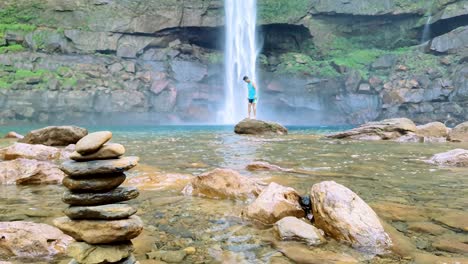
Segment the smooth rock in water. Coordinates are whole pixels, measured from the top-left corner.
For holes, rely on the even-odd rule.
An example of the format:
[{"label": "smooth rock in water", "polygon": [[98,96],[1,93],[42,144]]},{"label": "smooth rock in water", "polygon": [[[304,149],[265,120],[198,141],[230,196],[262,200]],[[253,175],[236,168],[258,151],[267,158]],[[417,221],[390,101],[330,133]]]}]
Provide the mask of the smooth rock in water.
[{"label": "smooth rock in water", "polygon": [[312,185],[311,192],[312,211],[314,218],[314,225],[318,228],[322,229],[326,234],[340,241],[348,242],[354,247],[373,254],[382,254],[387,252],[392,245],[392,241],[385,232],[376,213],[356,194],[344,186],[332,181],[327,181]]},{"label": "smooth rock in water", "polygon": [[97,152],[87,155],[82,155],[75,151],[70,155],[70,159],[77,161],[90,161],[94,160],[113,159],[119,158],[121,156],[125,154],[125,149],[123,145],[115,143],[110,143],[102,146]]},{"label": "smooth rock in water", "polygon": [[246,177],[241,175],[236,171],[228,169],[217,169],[195,177],[191,181],[184,189],[182,193],[189,195],[195,195],[212,198],[248,199],[257,197],[261,191],[260,185],[255,181]]},{"label": "smooth rock in water", "polygon": [[0,162],[0,184],[13,184],[22,185],[45,184],[60,184],[66,175],[60,170],[58,166],[52,163],[27,159],[16,159],[16,160]]},{"label": "smooth rock in water", "polygon": [[72,220],[67,217],[55,218],[53,222],[55,226],[78,241],[83,241],[92,244],[105,244],[128,241],[138,236],[143,231],[143,223],[138,216],[133,215],[127,219],[110,221],[106,220]]},{"label": "smooth rock in water", "polygon": [[119,186],[125,181],[126,177],[124,173],[113,175],[104,177],[100,177],[85,179],[74,179],[68,176],[63,179],[62,183],[65,187],[74,192],[104,192],[113,190]]},{"label": "smooth rock in water", "polygon": [[0,259],[4,260],[10,258],[15,258],[28,259],[34,261],[40,261],[41,258],[49,258],[62,255],[65,255],[68,245],[74,241],[70,236],[66,235],[58,229],[52,226],[45,224],[40,224],[31,222],[19,221],[13,222],[0,222]]},{"label": "smooth rock in water", "polygon": [[468,122],[465,122],[458,125],[451,130],[449,134],[449,140],[455,142],[468,142]]},{"label": "smooth rock in water", "polygon": [[257,161],[251,163],[246,166],[246,169],[250,171],[277,171],[286,172],[291,171],[290,169],[286,169],[276,165],[268,163],[268,162]]},{"label": "smooth rock in water", "polygon": [[316,228],[313,225],[295,217],[285,217],[275,223],[275,228],[279,235],[282,240],[300,240],[305,242],[309,245],[313,246],[322,244],[326,242],[323,231]]},{"label": "smooth rock in water", "polygon": [[101,132],[97,132],[91,133],[80,139],[76,144],[76,150],[79,154],[84,155],[90,154],[95,152],[99,150],[99,148],[100,148],[112,138],[112,133],[109,131],[99,131]]},{"label": "smooth rock in water", "polygon": [[284,135],[288,134],[288,130],[283,126],[277,123],[264,121],[255,119],[249,119],[247,118],[238,123],[235,127],[234,133],[239,134],[247,134],[256,135],[273,134]]},{"label": "smooth rock in water", "polygon": [[0,149],[0,157],[4,160],[12,160],[20,158],[31,159],[43,161],[48,161],[57,160],[61,158],[61,150],[57,148],[43,145],[39,144],[35,145],[16,142],[12,145],[6,148]]},{"label": "smooth rock in water", "polygon": [[78,263],[94,264],[109,263],[113,263],[121,260],[126,258],[130,256],[134,250],[132,243],[130,242],[120,244],[102,245],[92,245],[82,242],[75,242],[70,244],[67,250],[69,256],[73,257]]},{"label": "smooth rock in water", "polygon": [[9,139],[20,139],[24,138],[24,136],[17,133],[13,131],[9,132],[4,136],[4,138]]},{"label": "smooth rock in water", "polygon": [[103,193],[73,193],[69,191],[65,191],[62,197],[62,202],[72,205],[84,206],[91,205],[99,205],[115,203],[121,202],[129,200],[134,199],[138,197],[139,193],[137,189],[133,187],[129,187],[127,188],[123,187],[119,187],[111,191]]},{"label": "smooth rock in water", "polygon": [[20,142],[24,143],[33,144],[41,144],[49,146],[67,146],[70,144],[74,144],[78,142],[82,138],[88,134],[88,132],[86,129],[74,126],[51,126],[29,132]]},{"label": "smooth rock in water", "polygon": [[353,129],[328,135],[327,136],[328,138],[345,139],[370,140],[390,140],[395,139],[410,132],[414,132],[417,130],[416,126],[413,121],[406,118],[395,118],[374,122],[370,122]]},{"label": "smooth rock in water", "polygon": [[312,248],[306,245],[302,244],[298,242],[281,242],[277,243],[274,243],[274,247],[288,258],[295,263],[308,264],[356,264],[361,262],[349,255],[345,253],[337,253],[330,251],[323,250],[319,248]]},{"label": "smooth rock in water", "polygon": [[420,143],[424,142],[424,137],[422,137],[412,132],[410,132],[408,133],[393,140],[393,141],[403,143]]},{"label": "smooth rock in water", "polygon": [[129,205],[125,204],[107,204],[109,205],[91,206],[71,206],[65,209],[64,212],[70,219],[77,220],[89,219],[92,220],[112,220],[125,219],[136,213],[138,210]]},{"label": "smooth rock in water", "polygon": [[163,250],[159,251],[153,251],[146,254],[149,259],[161,260],[168,263],[180,263],[184,260],[187,255],[187,254],[184,250],[168,251]]},{"label": "smooth rock in water", "polygon": [[425,233],[433,235],[440,235],[444,233],[448,232],[448,229],[442,227],[442,226],[434,224],[430,222],[410,222],[412,223],[408,223],[408,230],[415,232],[421,233]]},{"label": "smooth rock in water", "polygon": [[118,159],[89,161],[85,162],[69,161],[62,163],[61,168],[66,174],[74,178],[89,178],[98,175],[103,175],[117,173],[122,173],[134,167],[138,164],[139,158],[131,156],[133,157],[122,157]]},{"label": "smooth rock in water", "polygon": [[432,138],[430,137],[437,138],[445,138],[448,136],[449,130],[443,123],[439,122],[433,122],[423,125],[417,126],[416,133],[418,135],[423,137],[427,137]]},{"label": "smooth rock in water", "polygon": [[242,212],[243,215],[264,224],[273,224],[279,220],[287,216],[292,216],[300,218],[304,217],[305,213],[301,207],[299,202],[301,198],[299,194],[292,188],[283,186],[272,182],[260,194],[257,199]]},{"label": "smooth rock in water", "polygon": [[464,232],[468,232],[468,221],[466,221],[468,218],[468,213],[465,209],[464,211],[460,210],[444,210],[439,214],[432,217],[435,221],[447,226],[451,227],[452,229],[456,229]]},{"label": "smooth rock in water", "polygon": [[430,163],[442,166],[455,167],[468,167],[468,150],[462,149],[455,149],[450,151],[442,153],[436,154],[427,162]]},{"label": "smooth rock in water", "polygon": [[444,251],[453,253],[464,254],[468,253],[468,244],[458,241],[452,237],[448,237],[446,238],[441,238],[432,243],[432,247],[436,248],[436,249]]}]

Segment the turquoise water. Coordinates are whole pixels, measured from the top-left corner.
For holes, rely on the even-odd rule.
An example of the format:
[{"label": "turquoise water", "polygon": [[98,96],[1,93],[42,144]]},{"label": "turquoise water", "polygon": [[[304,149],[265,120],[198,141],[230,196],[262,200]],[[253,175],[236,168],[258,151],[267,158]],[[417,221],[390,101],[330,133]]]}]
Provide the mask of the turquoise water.
[{"label": "turquoise water", "polygon": [[[348,127],[290,127],[290,135],[280,137],[266,136],[257,137],[234,135],[232,126],[171,126],[153,127],[90,127],[90,131],[108,129],[114,133],[113,141],[123,144],[127,150],[127,154],[141,157],[140,165],[130,173],[131,185],[137,185],[142,191],[141,197],[132,202],[140,208],[139,214],[145,222],[144,244],[155,244],[154,250],[172,251],[194,246],[198,251],[193,255],[187,256],[183,263],[274,263],[272,259],[286,263],[294,263],[278,252],[272,242],[277,239],[273,230],[257,227],[239,217],[241,209],[247,204],[238,201],[216,200],[182,196],[181,191],[190,177],[219,167],[235,169],[247,176],[267,182],[273,181],[294,188],[303,195],[307,195],[312,185],[320,181],[333,180],[350,188],[375,208],[381,218],[392,225],[413,247],[409,250],[415,254],[424,254],[436,258],[441,256],[447,258],[468,257],[461,253],[453,253],[435,248],[432,244],[441,239],[464,242],[468,240],[467,234],[440,221],[440,217],[447,214],[460,214],[465,218],[468,207],[468,169],[455,169],[439,168],[423,162],[434,154],[456,148],[468,146],[459,144],[414,144],[410,143],[342,141],[323,139],[322,134],[343,129]],[[1,221],[22,220],[50,223],[53,218],[63,215],[60,210],[66,206],[60,202],[62,186],[1,186],[0,191],[2,207]],[[316,250],[346,254],[355,258],[361,263],[411,263],[408,259],[389,257],[372,259],[344,245],[331,240]],[[438,236],[408,230],[415,220],[410,217],[413,212],[423,211],[417,222],[436,224],[444,229],[443,234]],[[264,161],[305,173],[269,172],[249,172],[244,167],[253,161]],[[2,127],[0,133],[12,130],[23,133],[31,129],[26,127]],[[404,210],[391,214],[380,208],[406,206]],[[140,260],[146,259],[145,250],[135,252]],[[138,181],[143,177],[150,177],[151,181]],[[237,261],[229,262],[228,257]]]}]

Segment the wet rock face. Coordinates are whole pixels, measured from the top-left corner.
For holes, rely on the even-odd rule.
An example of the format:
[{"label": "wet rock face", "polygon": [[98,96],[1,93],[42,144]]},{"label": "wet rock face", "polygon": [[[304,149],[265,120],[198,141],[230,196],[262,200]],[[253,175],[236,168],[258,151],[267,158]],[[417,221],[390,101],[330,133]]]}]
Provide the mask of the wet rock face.
[{"label": "wet rock face", "polygon": [[376,213],[356,194],[347,188],[332,181],[318,183],[312,186],[310,195],[313,206],[312,212],[314,216],[315,226],[321,229],[328,235],[340,241],[348,242],[354,247],[373,254],[381,254],[387,252],[392,245],[392,241],[385,232]]},{"label": "wet rock face", "polygon": [[33,144],[41,144],[49,146],[66,146],[77,143],[80,139],[87,135],[87,130],[83,128],[72,126],[51,126],[29,132],[20,142],[24,143]]},{"label": "wet rock face", "polygon": [[262,189],[259,183],[246,177],[241,175],[236,171],[228,169],[216,169],[210,172],[205,173],[192,179],[190,184],[184,188],[183,193],[190,195],[195,195],[212,198],[246,199],[257,197]]},{"label": "wet rock face", "polygon": [[234,131],[238,134],[242,134],[259,135],[271,134],[284,135],[288,133],[287,129],[281,125],[277,123],[253,119],[245,119],[238,123],[235,127]]},{"label": "wet rock face", "polygon": [[17,258],[35,262],[42,259],[46,259],[65,255],[67,247],[74,241],[70,236],[66,235],[58,229],[52,226],[30,222],[20,221],[16,221],[14,222],[0,222],[0,232],[1,236],[0,251],[0,259]]},{"label": "wet rock face", "polygon": [[461,27],[454,30],[450,32],[435,38],[432,40],[430,48],[433,51],[443,53],[454,53],[461,50],[468,51],[468,26],[464,26],[466,27]]}]

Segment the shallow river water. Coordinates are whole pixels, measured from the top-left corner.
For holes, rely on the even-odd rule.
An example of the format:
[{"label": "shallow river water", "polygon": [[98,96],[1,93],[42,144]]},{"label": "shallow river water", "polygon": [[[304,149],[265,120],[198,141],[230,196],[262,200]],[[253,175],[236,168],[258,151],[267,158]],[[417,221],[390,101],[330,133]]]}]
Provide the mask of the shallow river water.
[{"label": "shallow river water", "polygon": [[[320,136],[336,128],[291,128],[290,135],[278,137],[267,136],[263,137],[239,136],[232,133],[232,127],[173,127],[98,128],[114,131],[113,141],[123,144],[127,150],[127,155],[140,156],[140,165],[129,173],[130,177],[149,176],[154,182],[140,185],[142,189],[140,197],[130,203],[139,206],[139,214],[145,222],[145,230],[141,237],[135,241],[137,248],[136,255],[139,260],[144,260],[148,251],[175,251],[194,246],[196,253],[185,256],[184,263],[295,263],[278,252],[274,229],[256,226],[240,218],[240,212],[247,203],[236,201],[207,199],[183,196],[180,192],[190,177],[217,168],[229,168],[237,170],[245,175],[269,182],[273,181],[294,188],[303,195],[307,194],[314,183],[331,180],[347,186],[365,200],[389,226],[387,227],[401,239],[397,244],[410,257],[382,256],[371,258],[344,245],[331,240],[324,246],[313,248],[291,243],[285,246],[295,256],[309,254],[312,260],[315,254],[350,256],[362,263],[412,263],[416,256],[417,263],[435,263],[440,260],[458,259],[464,264],[468,256],[462,251],[445,246],[451,243],[462,247],[468,243],[466,228],[468,203],[468,169],[439,168],[423,162],[434,154],[456,148],[467,148],[467,145],[447,143],[431,144],[343,141],[324,139]],[[63,215],[61,211],[65,206],[60,200],[63,186],[0,186],[0,221],[25,220],[50,224],[53,218]],[[252,161],[264,161],[305,173],[269,172],[249,172],[244,167]],[[25,132],[26,128],[3,128],[0,134],[13,129]],[[0,148],[9,142],[1,141]],[[48,260],[63,263],[67,260]],[[302,249],[294,252],[294,246]]]}]

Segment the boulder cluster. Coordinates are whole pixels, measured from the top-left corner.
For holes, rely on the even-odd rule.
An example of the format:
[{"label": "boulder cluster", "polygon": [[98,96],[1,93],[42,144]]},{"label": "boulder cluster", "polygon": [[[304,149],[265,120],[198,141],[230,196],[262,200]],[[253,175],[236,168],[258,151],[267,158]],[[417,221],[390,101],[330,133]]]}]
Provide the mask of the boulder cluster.
[{"label": "boulder cluster", "polygon": [[68,190],[63,193],[62,201],[70,206],[64,210],[66,216],[55,219],[53,224],[77,241],[68,247],[68,254],[75,259],[71,263],[89,264],[112,263],[135,263],[136,261],[132,253],[134,249],[130,240],[138,236],[143,231],[143,221],[136,215],[137,209],[123,202],[136,198],[140,194],[136,188],[118,187],[126,180],[125,172],[138,164],[138,157],[123,157],[125,149],[121,144],[107,143],[112,137],[112,132],[103,131],[88,134],[76,143],[76,151],[70,155],[70,160],[62,163],[61,170],[67,174],[62,183]]}]

